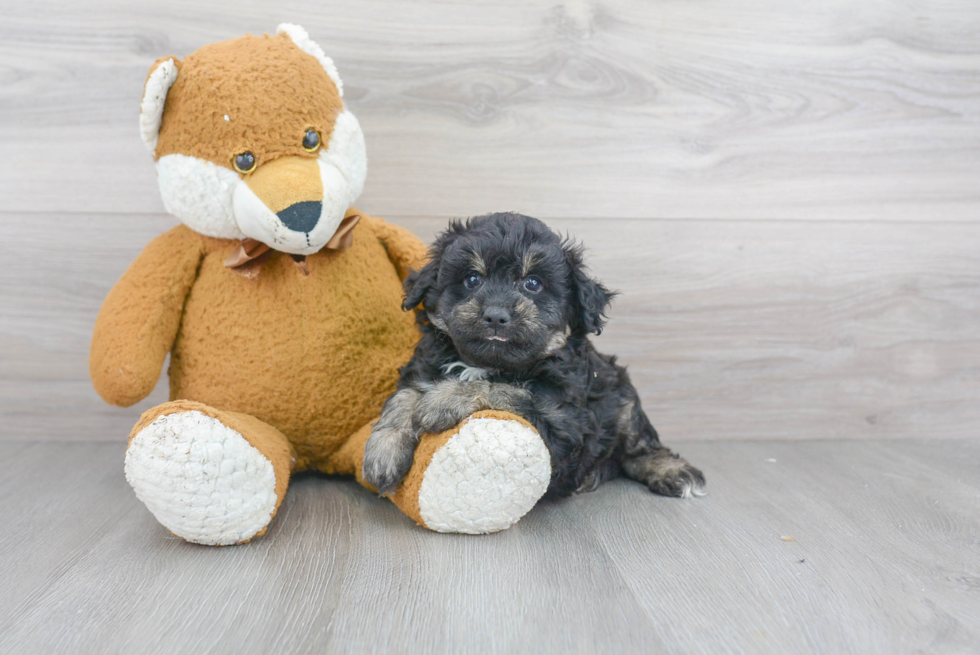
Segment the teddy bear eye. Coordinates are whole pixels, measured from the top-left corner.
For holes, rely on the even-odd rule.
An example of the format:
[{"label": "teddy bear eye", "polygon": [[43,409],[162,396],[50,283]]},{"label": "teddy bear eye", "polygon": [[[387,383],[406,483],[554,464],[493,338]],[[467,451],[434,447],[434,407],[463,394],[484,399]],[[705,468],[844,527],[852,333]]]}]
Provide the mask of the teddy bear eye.
[{"label": "teddy bear eye", "polygon": [[464,286],[468,289],[474,289],[481,285],[484,279],[479,275],[475,273],[470,273],[464,280]]},{"label": "teddy bear eye", "polygon": [[304,149],[308,152],[314,152],[319,149],[321,143],[319,135],[315,130],[311,129],[306,131],[302,144]]},{"label": "teddy bear eye", "polygon": [[540,292],[543,287],[542,282],[537,278],[532,276],[525,279],[523,283],[523,288],[532,293],[536,293]]},{"label": "teddy bear eye", "polygon": [[236,171],[242,174],[246,174],[252,172],[256,166],[256,161],[254,156],[251,152],[247,151],[235,156],[233,163]]}]

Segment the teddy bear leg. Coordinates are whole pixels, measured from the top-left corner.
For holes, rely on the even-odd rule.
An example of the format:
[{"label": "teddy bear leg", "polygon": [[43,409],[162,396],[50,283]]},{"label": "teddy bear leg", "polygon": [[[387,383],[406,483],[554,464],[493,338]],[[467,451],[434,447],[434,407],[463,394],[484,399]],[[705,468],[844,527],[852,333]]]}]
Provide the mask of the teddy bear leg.
[{"label": "teddy bear leg", "polygon": [[249,415],[215,409],[201,403],[181,400],[160,405],[144,413],[132,431],[125,461],[125,475],[137,495],[162,525],[174,534],[190,542],[209,545],[227,545],[245,542],[265,532],[285,495],[294,461],[292,449],[286,437],[275,428]]},{"label": "teddy bear leg", "polygon": [[[455,427],[443,433],[424,435],[418,444],[412,467],[404,480],[390,498],[403,512],[422,526],[438,532],[482,534],[503,530],[514,524],[532,508],[547,490],[551,475],[550,455],[538,432],[524,420],[508,412],[482,411],[472,415]],[[364,447],[371,430],[370,424],[355,434],[339,454],[348,459],[360,484],[374,490],[363,478],[361,468]]]}]

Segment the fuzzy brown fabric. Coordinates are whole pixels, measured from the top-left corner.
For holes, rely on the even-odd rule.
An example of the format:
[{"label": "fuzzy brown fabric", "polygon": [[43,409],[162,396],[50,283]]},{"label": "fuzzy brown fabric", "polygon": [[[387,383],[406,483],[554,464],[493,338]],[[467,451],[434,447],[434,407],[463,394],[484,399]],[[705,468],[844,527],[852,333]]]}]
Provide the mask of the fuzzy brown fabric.
[{"label": "fuzzy brown fabric", "polygon": [[179,74],[168,94],[155,154],[156,158],[171,154],[194,156],[234,170],[231,162],[237,154],[248,151],[255,155],[257,167],[285,155],[314,159],[318,154],[305,152],[302,143],[306,130],[317,129],[324,148],[329,143],[336,115],[344,108],[339,92],[316,58],[304,52],[285,34],[274,36],[247,36],[202,47],[181,61],[174,57],[164,57],[156,62],[171,58],[178,64]]},{"label": "fuzzy brown fabric", "polygon": [[348,439],[330,458],[325,466],[321,467],[321,471],[329,474],[344,475],[353,475],[361,485],[373,492],[377,492],[376,488],[366,481],[363,476],[363,457],[365,445],[376,421],[372,421],[363,426]]},{"label": "fuzzy brown fabric", "polygon": [[274,213],[278,213],[295,203],[307,201],[322,201],[324,195],[319,162],[314,158],[284,157],[267,163],[245,177],[246,183],[251,191]]},{"label": "fuzzy brown fabric", "polygon": [[96,321],[90,353],[90,374],[96,389],[104,401],[121,406],[129,406],[146,397],[154,389],[167,353],[171,350],[181,321],[184,302],[197,276],[197,269],[204,252],[205,244],[202,237],[184,226],[179,226],[153,240],[133,262],[107,296]]},{"label": "fuzzy brown fabric", "polygon": [[353,247],[342,251],[325,250],[305,258],[309,274],[304,275],[289,255],[273,251],[255,279],[246,279],[223,264],[239,243],[235,241],[204,237],[180,225],[151,242],[111,291],[97,319],[90,358],[90,372],[96,389],[107,402],[127,407],[146,396],[154,387],[167,352],[171,351],[170,379],[171,399],[189,399],[221,410],[251,415],[284,434],[296,452],[296,469],[333,469],[328,460],[356,431],[376,418],[386,397],[394,391],[399,367],[409,359],[418,336],[412,316],[400,309],[403,275],[424,261],[426,247],[408,231],[357,211],[363,218],[353,231]]}]

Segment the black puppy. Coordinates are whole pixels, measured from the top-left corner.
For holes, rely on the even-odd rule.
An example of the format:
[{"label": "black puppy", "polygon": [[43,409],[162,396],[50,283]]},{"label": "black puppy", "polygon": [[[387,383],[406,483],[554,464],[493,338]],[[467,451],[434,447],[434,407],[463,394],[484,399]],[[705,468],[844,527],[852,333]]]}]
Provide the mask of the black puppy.
[{"label": "black puppy", "polygon": [[396,488],[410,468],[420,434],[446,431],[474,412],[486,409],[510,411],[526,419],[539,431],[552,456],[552,476],[547,494],[555,497],[592,489],[622,472],[662,495],[685,497],[704,494],[704,474],[661,445],[624,368],[616,364],[614,357],[598,354],[586,335],[600,333],[612,293],[585,273],[581,248],[559,237],[538,219],[512,213],[500,213],[453,222],[432,246],[430,263],[406,278],[404,310],[415,308],[422,337],[410,362],[402,368],[398,391],[387,400],[364,450],[364,476],[383,494]]}]

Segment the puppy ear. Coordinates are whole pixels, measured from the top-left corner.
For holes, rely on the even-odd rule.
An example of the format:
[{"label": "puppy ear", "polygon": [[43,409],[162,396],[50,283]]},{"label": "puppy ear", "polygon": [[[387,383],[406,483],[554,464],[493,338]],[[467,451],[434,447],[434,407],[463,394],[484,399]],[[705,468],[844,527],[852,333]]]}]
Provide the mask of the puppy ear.
[{"label": "puppy ear", "polygon": [[431,288],[435,286],[437,279],[439,264],[437,258],[433,257],[424,267],[409,274],[404,281],[405,299],[402,305],[403,311],[408,311],[417,307],[423,300]]},{"label": "puppy ear", "polygon": [[616,293],[609,290],[598,281],[587,275],[583,259],[583,247],[567,241],[564,248],[567,263],[571,271],[571,290],[573,311],[570,323],[573,331],[582,331],[599,335],[605,323],[605,313]]},{"label": "puppy ear", "polygon": [[[403,310],[408,311],[415,308],[423,302],[428,292],[436,287],[440,267],[443,256],[447,249],[469,226],[472,221],[464,222],[453,218],[445,231],[438,236],[429,250],[429,261],[423,268],[411,272],[404,281],[405,299],[402,306]],[[424,308],[428,310],[433,308]]]}]

